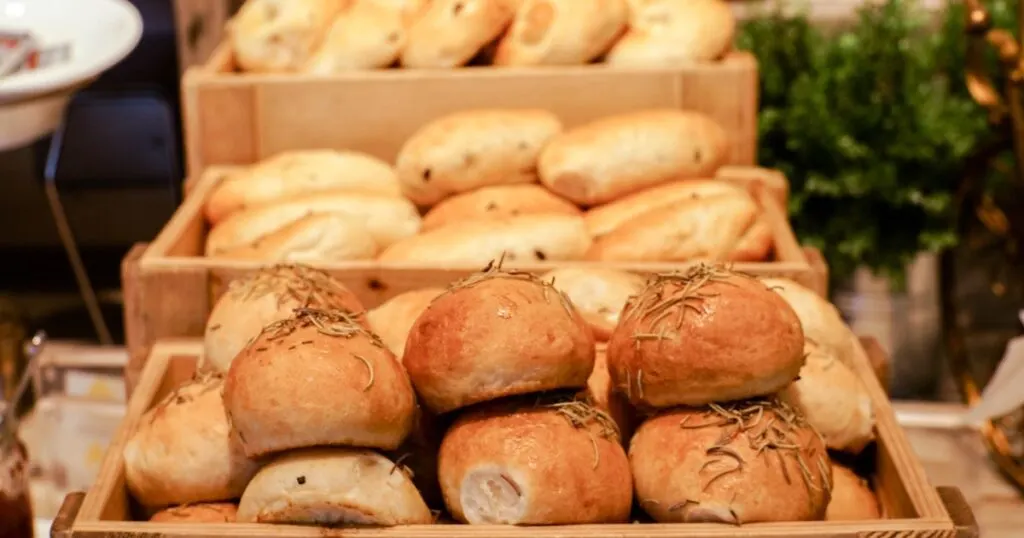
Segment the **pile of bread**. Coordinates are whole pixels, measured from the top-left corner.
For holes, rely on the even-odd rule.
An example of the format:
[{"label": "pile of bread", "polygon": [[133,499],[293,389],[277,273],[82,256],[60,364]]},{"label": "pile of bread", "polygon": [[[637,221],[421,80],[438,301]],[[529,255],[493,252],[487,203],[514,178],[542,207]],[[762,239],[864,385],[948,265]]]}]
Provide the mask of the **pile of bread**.
[{"label": "pile of bread", "polygon": [[324,74],[392,67],[439,69],[473,65],[522,66],[569,66],[600,62],[628,66],[675,66],[717,60],[731,49],[736,25],[730,6],[723,0],[248,0],[227,27],[236,66],[241,71],[270,73],[289,72]]},{"label": "pile of bread", "polygon": [[552,112],[530,109],[485,109],[454,113],[424,125],[404,143],[393,166],[373,157],[353,151],[317,150],[287,152],[223,177],[206,198],[203,212],[211,226],[205,245],[206,256],[285,262],[377,260],[392,262],[485,264],[504,255],[507,262],[582,260],[637,262],[705,260],[718,261],[757,261],[771,256],[773,233],[754,190],[760,188],[784,205],[789,187],[784,175],[755,167],[723,166],[731,146],[723,127],[703,114],[669,109],[645,110],[608,117],[567,130]]},{"label": "pile of bread", "polygon": [[381,526],[435,523],[443,513],[460,523],[530,525],[624,523],[632,521],[745,523],[880,518],[879,504],[867,483],[839,462],[852,461],[874,439],[872,400],[855,373],[855,340],[830,304],[790,280],[758,280],[717,265],[698,265],[684,272],[643,277],[604,269],[565,269],[543,276],[503,269],[499,263],[443,289],[424,289],[400,295],[366,313],[353,294],[325,273],[299,265],[278,265],[233,282],[210,314],[198,374],[142,416],[123,450],[125,477],[130,494],[155,522],[240,522]]}]

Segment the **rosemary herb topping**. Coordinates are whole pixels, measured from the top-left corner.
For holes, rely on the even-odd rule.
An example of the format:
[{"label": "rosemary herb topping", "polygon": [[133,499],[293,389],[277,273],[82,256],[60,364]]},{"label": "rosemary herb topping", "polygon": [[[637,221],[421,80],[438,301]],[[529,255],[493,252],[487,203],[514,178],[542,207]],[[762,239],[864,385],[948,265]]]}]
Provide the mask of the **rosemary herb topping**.
[{"label": "rosemary herb topping", "polygon": [[473,287],[483,282],[498,278],[503,279],[518,280],[533,283],[541,287],[541,291],[544,302],[550,303],[552,296],[558,299],[562,307],[570,317],[577,317],[576,309],[564,292],[554,287],[554,277],[549,281],[540,278],[529,272],[502,268],[505,258],[504,252],[500,259],[490,261],[483,270],[468,276],[449,285],[447,289],[433,300],[456,291]]},{"label": "rosemary herb topping", "polygon": [[589,434],[593,448],[594,456],[593,469],[597,468],[600,461],[600,456],[596,438],[594,437],[595,431],[602,438],[618,442],[620,434],[617,424],[607,413],[599,409],[583,399],[573,398],[546,404],[542,406],[555,410],[575,428],[584,430]]},{"label": "rosemary herb topping", "polygon": [[351,295],[348,289],[324,271],[300,264],[279,264],[261,270],[246,278],[232,281],[229,286],[228,291],[234,298],[245,301],[256,299],[272,294],[276,295],[278,308],[289,301],[295,302],[304,307],[332,309],[345,307],[345,299]]},{"label": "rosemary herb topping", "polygon": [[[263,328],[259,337],[271,341],[278,340],[292,334],[297,330],[302,328],[313,327],[321,334],[332,337],[351,338],[358,336],[368,337],[376,347],[385,347],[379,337],[361,325],[358,321],[355,314],[342,309],[325,310],[303,307],[294,310],[293,316],[273,323]],[[311,344],[312,340],[302,341],[304,345]]]}]

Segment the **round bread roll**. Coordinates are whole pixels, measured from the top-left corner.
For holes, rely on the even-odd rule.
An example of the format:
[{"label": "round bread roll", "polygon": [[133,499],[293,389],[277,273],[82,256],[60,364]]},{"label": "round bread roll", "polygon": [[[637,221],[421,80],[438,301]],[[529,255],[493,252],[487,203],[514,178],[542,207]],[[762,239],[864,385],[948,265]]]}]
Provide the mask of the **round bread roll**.
[{"label": "round bread roll", "polygon": [[428,306],[433,299],[445,291],[441,288],[425,288],[404,293],[394,297],[368,312],[367,319],[369,326],[374,333],[378,335],[392,353],[401,361],[403,356],[409,332],[416,320]]},{"label": "round bread roll", "polygon": [[334,525],[348,524],[384,526],[433,523],[433,516],[409,478],[396,464],[384,456],[369,450],[345,448],[313,448],[286,453],[267,465],[252,479],[241,498],[238,509],[238,522],[258,523]]},{"label": "round bread roll", "polygon": [[874,439],[875,418],[872,399],[855,373],[837,358],[831,350],[817,346],[809,340],[806,347],[807,353],[806,362],[800,372],[799,379],[784,389],[780,396],[804,415],[806,419],[822,436],[828,448],[858,454]]},{"label": "round bread roll", "polygon": [[675,408],[649,419],[639,426],[630,444],[629,457],[639,504],[652,518],[661,523],[686,522],[746,524],[760,522],[823,520],[831,489],[831,467],[826,448],[818,435],[795,410],[775,399],[758,399],[697,408]]},{"label": "round bread roll", "polygon": [[614,420],[620,433],[620,439],[627,444],[634,430],[638,418],[628,400],[613,388],[608,370],[606,354],[603,349],[599,349],[595,356],[595,363],[594,368],[588,380],[587,387],[583,394],[587,403],[604,412]]},{"label": "round bread roll", "polygon": [[224,405],[248,455],[255,456],[291,449],[327,445],[346,445],[388,449],[396,449],[411,431],[415,416],[415,397],[407,376],[401,365],[378,338],[341,310],[327,311],[306,308],[297,310],[294,316],[268,326],[232,361],[224,387]]},{"label": "round bread roll", "polygon": [[241,71],[262,72],[285,72],[297,70],[319,45],[330,24],[343,5],[340,0],[252,0],[246,2],[227,26],[228,35],[234,54],[235,62]]},{"label": "round bread roll", "polygon": [[437,297],[415,322],[409,334],[403,361],[422,403],[434,413],[443,413],[477,403],[508,396],[556,389],[585,387],[594,365],[594,338],[588,326],[565,295],[531,274],[505,271],[491,267],[452,285],[448,292]]},{"label": "round bread roll", "polygon": [[466,64],[489,43],[498,38],[511,22],[514,15],[514,6],[507,0],[433,0],[414,21],[409,30],[407,44],[401,55],[401,65],[411,68],[452,68]]},{"label": "round bread roll", "polygon": [[228,250],[213,256],[218,258],[283,262],[336,261],[373,259],[377,254],[378,246],[362,223],[346,215],[328,213],[310,215],[265,236],[252,245]]},{"label": "round bread roll", "polygon": [[881,518],[878,501],[867,482],[846,466],[832,463],[832,475],[833,485],[831,499],[827,507],[825,519],[832,521],[842,521],[873,520]]},{"label": "round bread roll", "polygon": [[510,28],[499,44],[494,61],[495,65],[527,66],[546,65],[579,65],[588,63],[605,53],[626,28],[629,17],[629,10],[625,0],[524,0]]},{"label": "round bread roll", "polygon": [[796,313],[800,320],[805,337],[819,346],[830,350],[845,364],[852,366],[856,352],[857,338],[843,320],[837,308],[815,292],[791,280],[779,278],[763,278],[762,282],[786,301]]},{"label": "round bread roll", "polygon": [[401,11],[382,4],[375,0],[356,0],[336,18],[327,33],[323,43],[302,68],[305,73],[328,74],[388,67],[395,63],[406,40],[405,20]]},{"label": "round bread roll", "polygon": [[515,184],[484,187],[447,198],[435,206],[424,215],[421,231],[425,232],[448,225],[473,220],[497,220],[529,214],[545,214],[580,215],[581,211],[577,206],[557,196],[540,186],[533,184]]},{"label": "round bread roll", "polygon": [[148,521],[156,523],[230,523],[236,521],[237,511],[237,505],[233,503],[203,503],[171,507],[157,512]]},{"label": "round bread roll", "polygon": [[207,321],[204,337],[204,354],[201,367],[225,373],[237,354],[268,325],[290,317],[295,309],[305,307],[328,310],[341,309],[355,314],[362,321],[363,306],[355,295],[339,282],[323,271],[300,265],[277,265],[260,270],[251,276],[232,281],[228,289],[216,302]]},{"label": "round bread roll", "polygon": [[621,312],[629,297],[639,294],[645,288],[645,279],[635,274],[617,270],[597,267],[586,268],[565,268],[553,270],[540,278],[551,281],[555,288],[563,292],[570,300],[590,326],[594,333],[597,341],[606,341],[618,324]]},{"label": "round bread roll", "polygon": [[224,378],[217,374],[206,374],[191,381],[175,390],[142,416],[137,427],[124,446],[123,457],[126,484],[133,497],[143,506],[154,507],[235,499],[239,497],[249,480],[259,468],[259,463],[246,457],[238,438],[233,435],[221,396]]},{"label": "round bread roll", "polygon": [[446,505],[456,520],[472,524],[552,525],[560,524],[621,523],[628,521],[632,500],[632,487],[628,461],[619,439],[615,424],[606,414],[580,401],[562,399],[536,404],[536,397],[525,397],[523,402],[502,402],[487,405],[459,417],[445,435],[440,451],[438,473]]},{"label": "round bread roll", "polygon": [[721,267],[701,264],[683,273],[660,275],[649,281],[645,290],[628,302],[608,343],[609,370],[614,385],[636,406],[660,408],[682,405],[702,405],[712,402],[736,400],[775,393],[796,379],[804,362],[804,339],[797,316],[785,302],[756,279]]},{"label": "round bread roll", "polygon": [[736,29],[736,20],[729,3],[722,0],[630,0],[632,10],[630,29],[611,49],[606,57],[606,62],[613,65],[643,66],[658,67],[713,61],[720,58],[731,49]]}]

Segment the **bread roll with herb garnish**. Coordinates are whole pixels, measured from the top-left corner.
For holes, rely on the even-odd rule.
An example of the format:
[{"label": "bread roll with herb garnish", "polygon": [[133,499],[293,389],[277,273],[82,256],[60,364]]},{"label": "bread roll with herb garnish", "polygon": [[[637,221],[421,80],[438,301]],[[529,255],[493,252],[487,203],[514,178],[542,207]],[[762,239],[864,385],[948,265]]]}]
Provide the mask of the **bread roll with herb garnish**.
[{"label": "bread roll with herb garnish", "polygon": [[233,503],[201,503],[196,504],[177,506],[162,510],[150,517],[149,521],[156,523],[230,523],[236,521],[237,511],[237,505]]},{"label": "bread roll with herb garnish", "polygon": [[460,416],[445,434],[439,457],[439,479],[447,507],[456,520],[472,524],[548,525],[569,524],[623,523],[628,520],[632,499],[632,487],[628,461],[621,445],[615,423],[604,413],[584,402],[566,398],[527,396],[519,399],[488,404]]},{"label": "bread roll with herb garnish", "polygon": [[421,231],[425,232],[448,225],[473,220],[499,220],[510,217],[533,214],[549,214],[580,215],[581,211],[577,206],[557,196],[540,186],[533,184],[516,184],[484,187],[453,196],[439,203],[424,215]]},{"label": "bread roll with herb garnish", "polygon": [[492,264],[484,271],[457,282],[446,292],[436,298],[418,318],[410,331],[404,354],[404,364],[423,404],[434,413],[443,413],[477,403],[508,396],[565,388],[584,388],[594,366],[594,339],[589,327],[567,298],[549,284],[528,273],[501,270],[500,264]]},{"label": "bread roll with herb garnish", "polygon": [[682,273],[664,274],[653,277],[642,292],[628,302],[608,343],[609,370],[614,386],[638,406],[660,408],[682,405],[702,405],[712,402],[735,400],[776,393],[795,379],[804,363],[804,338],[798,318],[786,302],[753,277],[715,265],[699,264]]},{"label": "bread roll with herb garnish", "polygon": [[291,316],[295,308],[305,307],[328,310],[341,309],[354,314],[359,321],[365,321],[362,315],[363,307],[357,297],[343,285],[325,272],[302,265],[282,264],[263,269],[252,275],[231,282],[226,292],[216,302],[207,321],[204,337],[204,353],[202,367],[226,373],[234,357],[266,326]]},{"label": "bread roll with herb garnish", "polygon": [[123,458],[126,484],[133,497],[143,506],[154,507],[237,499],[261,464],[247,457],[238,438],[233,435],[221,396],[224,379],[220,374],[204,374],[176,389],[143,415],[123,448]]},{"label": "bread roll with herb garnish", "polygon": [[881,518],[878,500],[872,491],[868,483],[849,468],[838,464],[832,463],[832,474],[833,486],[831,498],[826,511],[825,519],[831,521],[843,521],[872,520]]},{"label": "bread roll with herb garnish", "polygon": [[239,503],[238,518],[239,522],[258,523],[331,525],[362,525],[385,526],[433,523],[432,515],[404,470],[398,465],[382,455],[370,450],[347,448],[314,448],[290,452],[276,459],[261,470],[248,485]]},{"label": "bread roll with herb garnish", "polygon": [[340,310],[329,311],[304,308],[296,310],[294,316],[267,326],[233,361],[227,375],[223,396],[226,409],[248,455],[255,456],[291,449],[327,445],[346,445],[388,449],[397,448],[411,431],[415,417],[415,397],[406,372],[379,338]]},{"label": "bread roll with herb garnish", "polygon": [[857,344],[857,338],[843,320],[839,310],[827,300],[811,290],[789,279],[777,278],[763,278],[762,282],[786,301],[796,313],[800,321],[806,338],[819,346],[833,351],[838,358],[848,366],[853,366]]},{"label": "bread roll with herb garnish", "polygon": [[445,291],[441,288],[426,288],[403,293],[390,299],[367,313],[367,320],[372,331],[378,335],[388,348],[398,359],[402,360],[409,332],[414,323],[434,298]]},{"label": "bread roll with herb garnish", "polygon": [[645,279],[641,276],[623,271],[598,267],[568,268],[557,269],[546,274],[540,278],[551,282],[555,287],[566,295],[590,326],[597,341],[606,341],[618,323],[621,312],[629,297],[637,294],[644,289]]},{"label": "bread roll with herb garnish", "polygon": [[663,412],[640,425],[631,442],[629,457],[639,504],[653,518],[660,523],[689,522],[744,524],[760,522],[823,520],[831,489],[831,466],[827,451],[820,437],[798,412],[776,398],[768,398],[711,405],[703,408],[678,408]]}]

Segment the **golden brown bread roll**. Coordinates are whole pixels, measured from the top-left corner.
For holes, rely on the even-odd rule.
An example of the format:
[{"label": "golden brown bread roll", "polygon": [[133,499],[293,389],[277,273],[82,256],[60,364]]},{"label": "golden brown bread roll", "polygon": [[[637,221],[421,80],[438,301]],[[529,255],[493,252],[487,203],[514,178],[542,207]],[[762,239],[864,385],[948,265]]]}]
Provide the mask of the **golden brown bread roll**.
[{"label": "golden brown bread roll", "polygon": [[675,408],[649,419],[639,426],[631,442],[629,456],[639,505],[657,522],[713,522],[739,524],[762,522],[823,520],[831,489],[831,466],[827,451],[820,438],[797,412],[774,398],[711,405],[707,408]]},{"label": "golden brown bread roll", "polygon": [[459,417],[445,435],[439,457],[439,478],[447,507],[456,520],[472,524],[551,525],[560,524],[622,523],[627,521],[631,508],[632,488],[628,461],[619,440],[614,422],[604,413],[582,402],[569,399],[543,403],[523,402],[490,404]]},{"label": "golden brown bread roll", "polygon": [[685,200],[703,199],[723,194],[736,194],[738,187],[730,183],[709,179],[692,179],[675,181],[642,190],[609,203],[591,208],[584,213],[584,218],[589,231],[593,237],[598,238],[615,230],[647,212]]},{"label": "golden brown bread roll", "polygon": [[404,67],[417,68],[451,68],[461,66],[468,62],[489,43],[501,35],[511,22],[514,14],[514,6],[508,0],[433,0],[414,20],[409,30],[407,43],[401,55],[401,63]]},{"label": "golden brown bread roll", "polygon": [[813,291],[789,279],[777,278],[763,278],[762,282],[786,301],[796,313],[800,320],[806,338],[819,346],[832,350],[839,359],[847,365],[852,367],[858,344],[857,338],[843,320],[839,310],[824,298]]},{"label": "golden brown bread roll", "polygon": [[399,197],[402,193],[393,167],[378,159],[360,152],[329,150],[305,150],[284,152],[226,176],[212,192],[204,207],[205,214],[209,222],[215,225],[237,211],[251,207],[314,192],[343,191]]},{"label": "golden brown bread roll", "polygon": [[320,47],[300,69],[305,73],[328,74],[388,67],[395,63],[406,41],[406,26],[403,13],[375,0],[354,0],[350,6],[335,18]]},{"label": "golden brown bread roll", "polygon": [[494,65],[525,66],[548,65],[579,65],[588,63],[605,53],[626,28],[629,17],[629,10],[625,0],[524,0],[509,29],[498,45]]},{"label": "golden brown bread roll", "polygon": [[325,214],[311,214],[261,238],[251,245],[228,250],[212,256],[217,258],[282,262],[336,261],[373,259],[378,254],[378,246],[361,222],[343,214],[329,213]]},{"label": "golden brown bread roll", "polygon": [[638,294],[644,289],[645,279],[638,275],[619,270],[598,267],[566,268],[553,270],[540,278],[552,282],[555,288],[563,292],[567,296],[590,326],[594,333],[596,341],[606,341],[619,321],[620,314],[630,296]]},{"label": "golden brown bread roll", "polygon": [[327,445],[344,445],[391,449],[397,448],[410,432],[415,416],[415,397],[409,380],[401,365],[378,338],[340,310],[331,311],[299,309],[294,316],[268,326],[232,361],[224,387],[224,405],[248,455],[255,456],[291,449]]},{"label": "golden brown bread roll", "polygon": [[[549,140],[561,131],[562,127],[558,118],[546,110],[534,109],[481,109],[454,113],[437,119],[421,127],[403,145],[396,158],[396,171],[405,195],[417,204],[427,206],[434,205],[448,196],[487,186],[535,182],[538,155]],[[459,0],[471,4],[478,0]]]},{"label": "golden brown bread roll", "polygon": [[422,262],[484,265],[491,260],[502,258],[510,262],[571,260],[581,259],[591,247],[591,241],[581,217],[569,215],[547,214],[535,214],[496,220],[481,220],[455,223],[400,241],[382,252],[377,259],[388,262]]},{"label": "golden brown bread roll", "polygon": [[126,484],[133,497],[143,506],[152,507],[237,499],[260,465],[247,457],[237,437],[233,435],[221,396],[224,381],[222,376],[209,374],[194,379],[175,390],[142,416],[137,427],[124,446],[123,457]]},{"label": "golden brown bread roll", "polygon": [[659,275],[650,280],[645,290],[628,302],[608,343],[608,364],[614,386],[626,395],[634,405],[659,408],[681,405],[703,405],[710,402],[736,400],[775,393],[795,379],[804,363],[804,339],[798,317],[779,296],[769,290],[755,278],[717,266],[700,264],[682,273]]},{"label": "golden brown bread roll", "polygon": [[843,521],[872,520],[881,518],[878,501],[867,482],[847,467],[833,462],[832,467],[832,474],[833,486],[831,498],[826,511],[825,519],[831,521]]},{"label": "golden brown bread roll", "polygon": [[613,419],[617,426],[623,443],[627,445],[632,435],[638,418],[632,407],[624,396],[616,391],[612,385],[608,369],[605,349],[599,349],[596,354],[594,368],[588,380],[587,387],[582,395],[587,403],[604,412]]},{"label": "golden brown bread roll", "polygon": [[150,517],[149,521],[156,523],[231,523],[236,521],[237,511],[237,505],[233,503],[201,503],[188,505],[176,506],[162,510]]},{"label": "golden brown bread roll", "polygon": [[585,387],[594,365],[594,339],[588,326],[569,301],[562,293],[532,275],[490,267],[485,272],[472,275],[456,283],[445,293],[436,298],[414,323],[407,341],[403,361],[423,405],[434,413],[443,413],[477,403],[507,396],[556,389]]},{"label": "golden brown bread roll", "polygon": [[203,367],[225,373],[237,354],[268,325],[292,316],[294,309],[306,307],[317,309],[343,309],[357,315],[362,321],[363,306],[355,295],[339,282],[323,271],[296,264],[283,264],[264,268],[251,275],[231,282],[228,289],[216,302],[208,318],[204,336]]},{"label": "golden brown bread roll", "polygon": [[533,184],[515,184],[490,186],[455,195],[442,201],[426,213],[423,218],[421,232],[425,232],[451,224],[472,220],[500,220],[505,218],[531,214],[547,214],[580,215],[581,211],[577,206],[557,196],[540,186]]},{"label": "golden brown bread roll", "polygon": [[403,293],[390,299],[367,313],[367,321],[372,331],[378,335],[392,353],[401,361],[404,353],[407,338],[410,330],[416,320],[428,306],[433,299],[445,291],[441,288],[426,288]]},{"label": "golden brown bread roll", "polygon": [[345,2],[338,0],[250,0],[245,3],[227,26],[227,33],[233,50],[235,62],[242,71],[263,72],[285,72],[297,70],[319,45],[330,24]]},{"label": "golden brown bread roll", "polygon": [[752,193],[758,190],[762,190],[779,202],[779,206],[784,209],[787,207],[789,195],[789,182],[785,175],[778,170],[754,166],[725,165],[716,171],[715,178],[742,186]]},{"label": "golden brown bread roll", "polygon": [[728,155],[729,141],[726,131],[711,118],[699,113],[674,109],[653,109],[607,117],[576,128],[554,138],[541,152],[538,163],[540,181],[554,192],[581,205],[587,206],[606,203],[638,191],[676,179],[706,177],[723,164]]},{"label": "golden brown bread roll", "polygon": [[630,0],[632,10],[630,28],[608,53],[605,62],[615,65],[661,67],[682,65],[715,60],[720,58],[731,49],[736,29],[736,21],[728,2],[721,0]]},{"label": "golden brown bread roll", "polygon": [[314,448],[289,452],[269,463],[251,481],[239,503],[238,521],[252,523],[281,523],[327,525],[342,525],[346,524],[384,526],[433,523],[432,515],[407,475],[391,460],[371,450],[347,448]]}]

